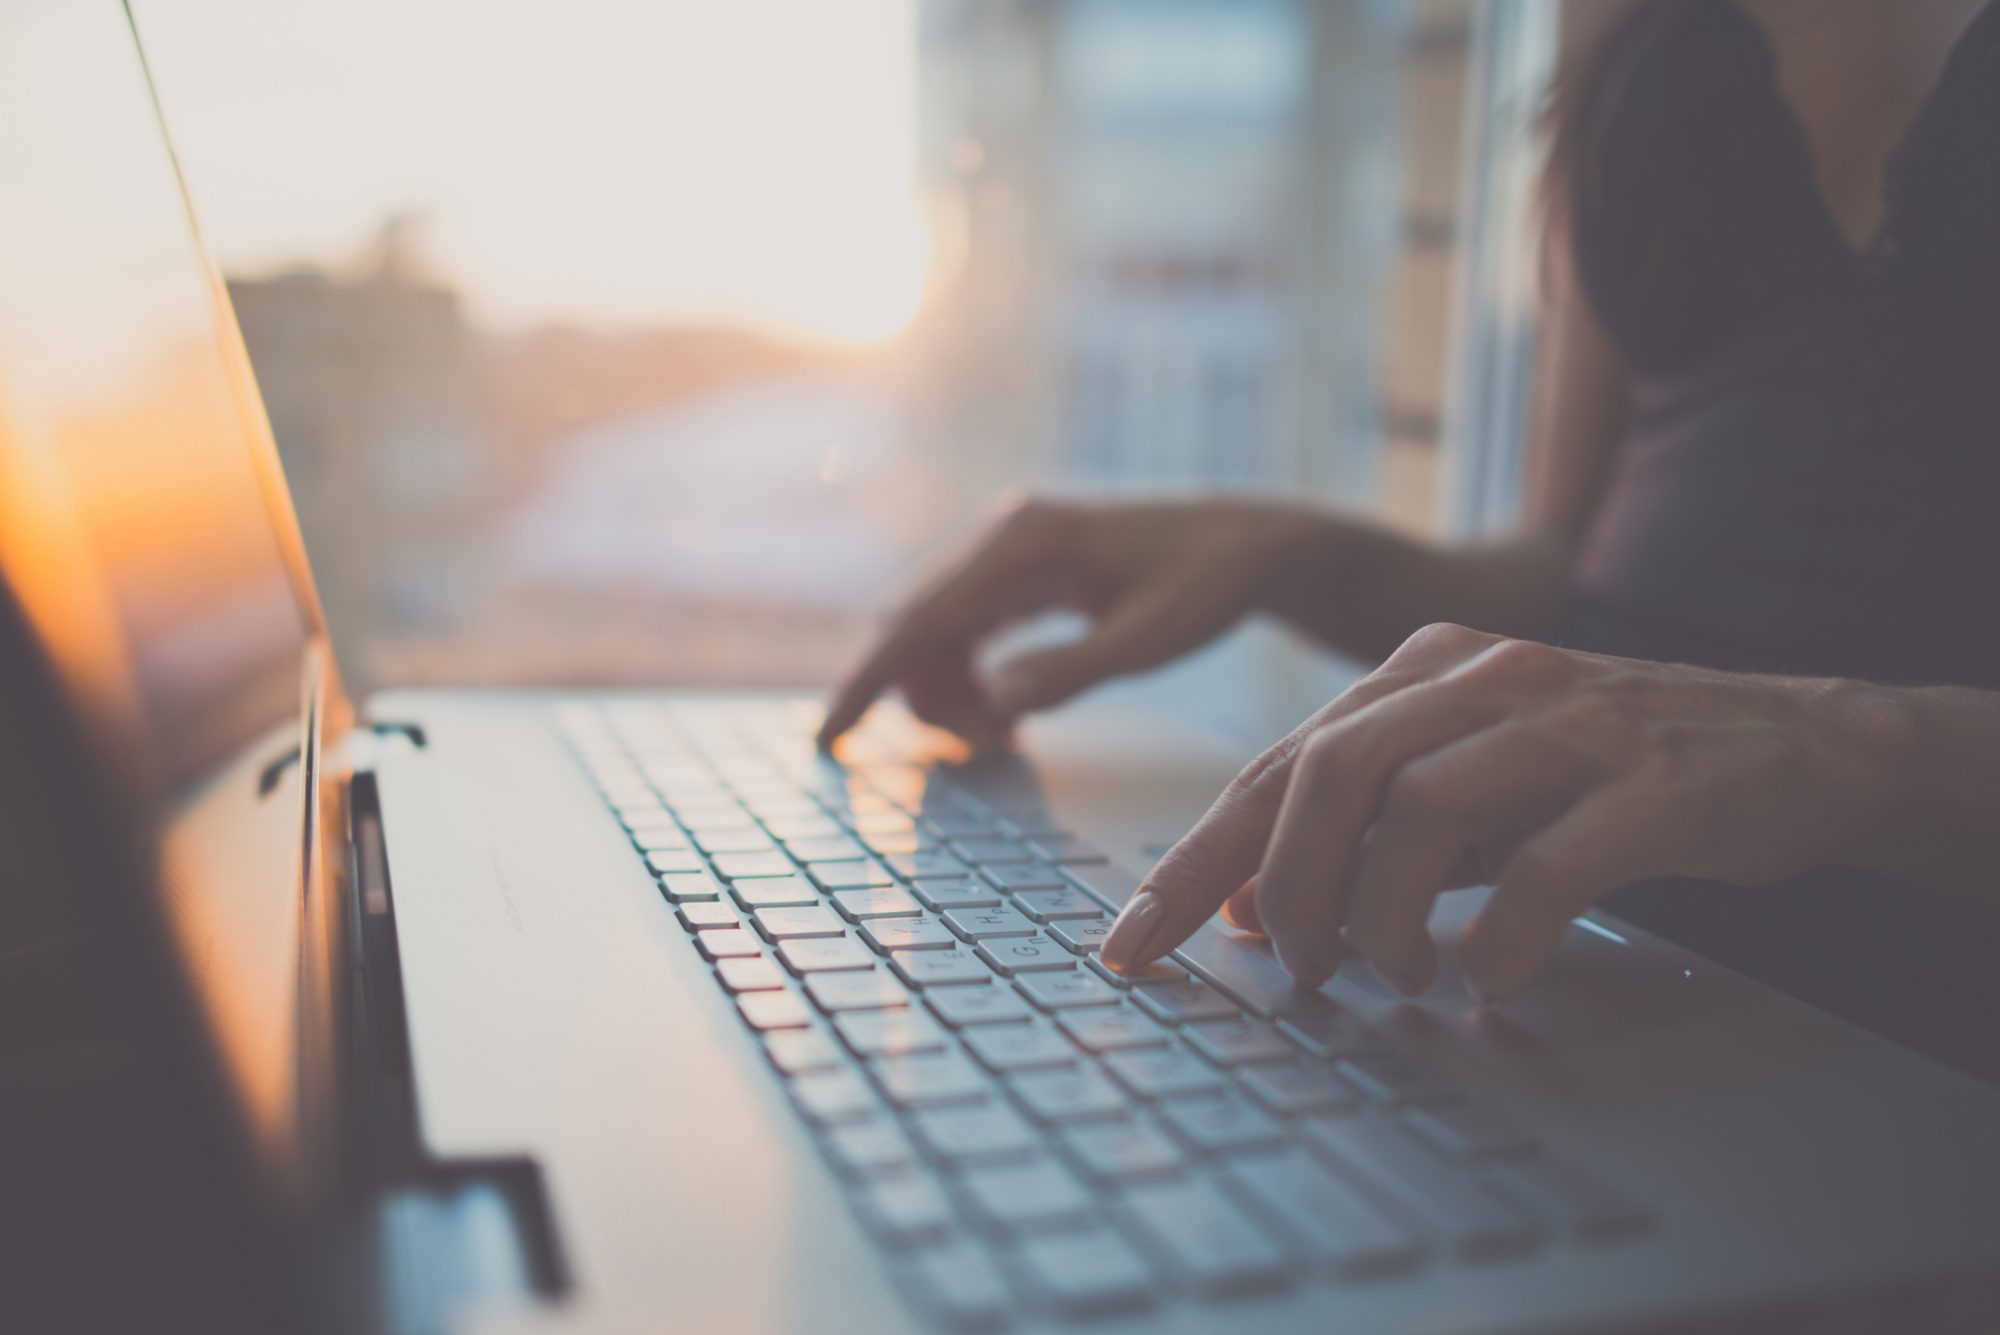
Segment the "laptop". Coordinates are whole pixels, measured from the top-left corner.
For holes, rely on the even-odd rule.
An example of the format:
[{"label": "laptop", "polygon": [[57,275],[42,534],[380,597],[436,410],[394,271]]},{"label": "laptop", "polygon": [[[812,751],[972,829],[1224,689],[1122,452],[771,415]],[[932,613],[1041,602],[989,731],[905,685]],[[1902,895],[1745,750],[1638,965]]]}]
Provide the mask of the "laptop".
[{"label": "laptop", "polygon": [[[2000,1329],[2000,1092],[1609,917],[1580,919],[1545,977],[1517,1003],[1479,1009],[1451,971],[1416,1003],[1350,977],[1301,991],[1258,942],[1211,926],[1140,979],[1100,969],[1094,951],[1152,841],[1176,833],[1238,760],[1172,730],[1078,711],[1037,726],[1027,755],[972,763],[887,709],[835,760],[813,749],[814,703],[771,693],[397,691],[357,701],[344,694],[279,463],[224,292],[202,252],[128,16],[113,0],[46,0],[0,12],[0,658],[0,783],[14,908],[33,892],[70,922],[100,1003],[146,1052],[142,1098],[48,1094],[33,1138],[6,1135],[8,1255],[51,1265],[33,1327],[495,1331],[1309,1330],[1420,1335],[1563,1331]],[[1439,910],[1441,943],[1477,908],[1477,891]]]}]

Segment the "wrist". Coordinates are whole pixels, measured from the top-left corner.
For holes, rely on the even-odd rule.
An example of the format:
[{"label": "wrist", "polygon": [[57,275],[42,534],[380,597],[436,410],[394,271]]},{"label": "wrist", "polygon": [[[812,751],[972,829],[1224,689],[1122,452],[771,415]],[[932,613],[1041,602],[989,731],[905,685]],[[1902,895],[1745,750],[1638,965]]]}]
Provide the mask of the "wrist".
[{"label": "wrist", "polygon": [[1931,879],[1948,870],[1951,849],[1970,836],[1986,836],[2000,828],[2000,695],[1958,687],[1902,688],[1842,682],[1839,731],[1847,750],[1867,773],[1872,811],[1857,831],[1854,863],[1892,874]]}]

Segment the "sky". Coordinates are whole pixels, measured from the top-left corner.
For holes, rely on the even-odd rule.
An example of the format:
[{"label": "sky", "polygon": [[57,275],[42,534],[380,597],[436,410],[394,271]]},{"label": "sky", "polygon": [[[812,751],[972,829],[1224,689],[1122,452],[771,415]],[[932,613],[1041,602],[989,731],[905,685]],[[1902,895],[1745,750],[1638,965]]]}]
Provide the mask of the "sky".
[{"label": "sky", "polygon": [[912,0],[317,0],[133,0],[143,39],[210,249],[229,273],[352,256],[389,214],[416,213],[433,267],[465,293],[477,318],[504,329],[553,320],[616,324],[725,322],[807,339],[865,343],[892,335],[908,321],[921,295],[927,252],[913,178],[914,46]]}]

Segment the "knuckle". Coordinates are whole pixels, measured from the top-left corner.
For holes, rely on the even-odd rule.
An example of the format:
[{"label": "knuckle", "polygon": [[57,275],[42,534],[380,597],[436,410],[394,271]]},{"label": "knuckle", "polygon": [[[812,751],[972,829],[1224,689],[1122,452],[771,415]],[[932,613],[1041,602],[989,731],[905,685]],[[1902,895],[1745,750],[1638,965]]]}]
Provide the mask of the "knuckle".
[{"label": "knuckle", "polygon": [[1308,784],[1316,784],[1332,778],[1347,769],[1355,753],[1356,745],[1352,729],[1330,726],[1315,731],[1303,742],[1295,768],[1298,779]]},{"label": "knuckle", "polygon": [[1568,658],[1562,650],[1531,640],[1506,639],[1497,641],[1485,649],[1473,665],[1473,670],[1489,678],[1519,684],[1543,684],[1561,680],[1567,676]]},{"label": "knuckle", "polygon": [[1425,625],[1410,635],[1387,661],[1393,663],[1415,657],[1426,657],[1449,651],[1475,648],[1495,638],[1455,623],[1439,622]]}]

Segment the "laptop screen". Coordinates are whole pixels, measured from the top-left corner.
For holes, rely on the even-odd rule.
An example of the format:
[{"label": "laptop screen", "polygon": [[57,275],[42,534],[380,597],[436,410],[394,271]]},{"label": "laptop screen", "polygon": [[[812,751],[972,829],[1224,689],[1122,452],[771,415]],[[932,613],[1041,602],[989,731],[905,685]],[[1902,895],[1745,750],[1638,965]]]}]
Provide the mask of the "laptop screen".
[{"label": "laptop screen", "polygon": [[227,1081],[256,1141],[269,1155],[283,1155],[297,1110],[302,832],[297,770],[274,792],[257,784],[300,739],[301,669],[322,631],[270,433],[220,283],[203,256],[127,14],[117,0],[29,0],[0,7],[0,172],[8,198],[0,214],[0,567],[118,779],[154,815],[162,915],[180,952]]}]

